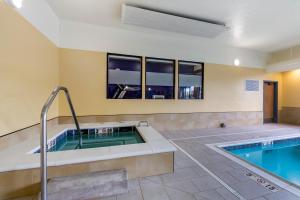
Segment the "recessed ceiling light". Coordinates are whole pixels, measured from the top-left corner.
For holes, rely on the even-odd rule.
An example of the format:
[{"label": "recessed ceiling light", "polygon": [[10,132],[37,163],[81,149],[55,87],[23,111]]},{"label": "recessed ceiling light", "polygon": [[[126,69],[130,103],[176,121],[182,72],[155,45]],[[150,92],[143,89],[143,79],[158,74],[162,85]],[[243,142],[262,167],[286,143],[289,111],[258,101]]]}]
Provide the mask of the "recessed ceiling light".
[{"label": "recessed ceiling light", "polygon": [[15,8],[19,9],[22,8],[23,4],[23,0],[6,0],[7,3]]},{"label": "recessed ceiling light", "polygon": [[234,61],[234,65],[237,66],[241,65],[240,64],[240,60],[239,59],[235,59]]}]

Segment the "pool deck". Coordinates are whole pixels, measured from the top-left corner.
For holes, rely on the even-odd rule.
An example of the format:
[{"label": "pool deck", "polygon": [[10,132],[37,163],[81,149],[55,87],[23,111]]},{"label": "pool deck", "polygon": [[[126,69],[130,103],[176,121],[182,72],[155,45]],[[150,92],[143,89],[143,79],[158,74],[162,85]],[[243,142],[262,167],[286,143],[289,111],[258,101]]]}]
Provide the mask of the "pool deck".
[{"label": "pool deck", "polygon": [[276,183],[269,181],[272,184],[278,187],[280,191],[272,192],[245,175],[250,170],[235,162],[210,148],[207,144],[219,143],[260,138],[273,137],[295,134],[300,134],[300,126],[278,125],[271,124],[267,125],[235,128],[215,129],[182,130],[172,131],[161,133],[172,142],[180,149],[175,154],[175,173],[130,180],[129,183],[129,192],[125,194],[100,199],[103,200],[235,200],[239,199],[256,200],[295,200],[300,198],[284,189],[279,187]]},{"label": "pool deck", "polygon": [[[300,198],[289,192],[277,186],[276,183],[270,182],[281,189],[277,192],[273,192],[260,185],[245,175],[249,170],[208,147],[207,144],[219,143],[276,136],[295,134],[300,134],[300,127],[287,125],[275,125],[272,124],[268,125],[237,128],[215,129],[203,129],[183,131],[179,130],[162,133],[165,137],[174,142],[177,146],[183,150],[175,152],[175,173],[139,179],[130,181],[130,193],[102,199],[104,200],[235,200],[239,199],[256,200],[295,200]],[[218,181],[219,179],[229,187],[228,189]],[[231,192],[237,192],[236,196]]]}]

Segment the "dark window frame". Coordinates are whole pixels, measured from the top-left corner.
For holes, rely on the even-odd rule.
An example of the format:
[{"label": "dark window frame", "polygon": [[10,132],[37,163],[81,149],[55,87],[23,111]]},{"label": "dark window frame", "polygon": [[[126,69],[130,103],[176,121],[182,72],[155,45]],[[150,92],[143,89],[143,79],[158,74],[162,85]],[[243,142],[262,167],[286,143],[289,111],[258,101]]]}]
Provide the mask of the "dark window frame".
[{"label": "dark window frame", "polygon": [[[205,63],[203,62],[188,61],[184,60],[178,60],[177,67],[178,65],[178,71],[177,69],[178,73],[177,75],[178,81],[178,88],[177,92],[178,90],[177,98],[180,100],[204,100],[204,83],[205,67]],[[202,83],[201,91],[201,95],[200,99],[184,99],[180,98],[180,81],[179,77],[180,73],[179,72],[180,62],[191,63],[201,64],[203,68],[202,71],[202,78],[201,85]]]},{"label": "dark window frame", "polygon": [[[107,53],[106,66],[106,99],[113,100],[130,100],[143,99],[143,89],[144,91],[143,84],[143,63],[144,61],[143,56],[132,55],[116,53],[109,53],[111,52]],[[141,97],[140,98],[130,99],[117,99],[109,98],[109,93],[108,89],[109,81],[109,57],[110,55],[119,56],[129,57],[136,58],[140,59],[141,63],[140,80],[141,93]]]},{"label": "dark window frame", "polygon": [[176,79],[175,81],[176,75],[176,60],[174,59],[170,59],[154,57],[145,57],[145,99],[148,100],[158,100],[158,99],[148,98],[147,97],[147,89],[146,91],[147,85],[147,59],[154,59],[158,60],[169,61],[173,62],[173,69],[174,67],[173,76],[173,98],[167,99],[160,99],[161,100],[172,100],[176,99],[175,89],[176,85]]}]

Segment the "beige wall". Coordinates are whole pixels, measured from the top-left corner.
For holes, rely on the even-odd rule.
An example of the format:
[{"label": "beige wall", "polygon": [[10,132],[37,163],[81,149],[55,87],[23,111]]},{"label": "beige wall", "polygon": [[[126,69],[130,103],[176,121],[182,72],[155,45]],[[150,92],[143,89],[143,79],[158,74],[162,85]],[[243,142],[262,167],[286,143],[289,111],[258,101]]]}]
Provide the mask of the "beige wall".
[{"label": "beige wall", "polygon": [[300,108],[300,70],[296,70],[292,71],[283,73],[283,106],[286,107],[296,107]]},{"label": "beige wall", "polygon": [[[58,49],[52,43],[16,12],[0,0],[0,25],[1,29],[0,34],[0,118],[0,136],[25,127],[30,126],[39,122],[41,108],[54,86],[58,84],[59,71],[59,60]],[[49,118],[58,116],[58,105],[57,102],[49,112]]]},{"label": "beige wall", "polygon": [[290,124],[299,125],[300,125],[300,70],[292,70],[294,71],[285,72],[282,74],[283,80],[283,102],[282,109],[280,117],[281,118],[281,122]]},{"label": "beige wall", "polygon": [[[205,64],[205,99],[203,100],[111,100],[106,100],[106,53],[66,49],[60,49],[60,83],[69,88],[73,99],[76,111],[78,115],[104,115],[127,114],[171,113],[215,112],[248,111],[262,111],[262,80],[275,80],[279,81],[279,86],[280,98],[282,89],[281,84],[281,74],[265,74],[264,70],[258,69],[228,66],[212,64]],[[260,79],[260,92],[246,92],[244,82],[247,79]],[[70,114],[64,98],[60,98],[59,111],[60,116],[69,116]],[[281,97],[279,103],[281,109]]]},{"label": "beige wall", "polygon": [[[282,75],[282,81],[283,89],[282,100],[283,98],[282,106],[285,107],[300,107],[300,65],[298,70],[296,65],[295,65],[296,70],[291,70],[287,72],[283,72]],[[282,62],[289,62],[294,63],[294,61],[300,59],[300,45],[292,47],[286,49],[280,50],[272,53],[268,62],[271,64],[277,64],[281,65]]]},{"label": "beige wall", "polygon": [[280,122],[285,123],[291,124],[300,125],[300,66],[297,66],[299,62],[300,56],[300,46],[295,46],[289,48],[278,51],[272,53],[270,57],[269,63],[274,66],[278,66],[276,67],[285,71],[287,71],[282,73],[282,92],[283,90],[282,97],[282,109],[280,113]]}]

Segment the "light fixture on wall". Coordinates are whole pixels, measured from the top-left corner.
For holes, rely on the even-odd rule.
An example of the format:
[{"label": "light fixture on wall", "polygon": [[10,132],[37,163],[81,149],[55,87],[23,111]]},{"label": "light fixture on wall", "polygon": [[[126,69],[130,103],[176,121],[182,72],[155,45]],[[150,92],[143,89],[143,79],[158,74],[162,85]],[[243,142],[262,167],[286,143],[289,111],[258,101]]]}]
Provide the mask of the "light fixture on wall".
[{"label": "light fixture on wall", "polygon": [[237,66],[241,65],[240,64],[240,60],[236,58],[234,61],[234,65]]},{"label": "light fixture on wall", "polygon": [[11,6],[18,9],[21,9],[23,5],[23,0],[6,0],[7,3]]}]

